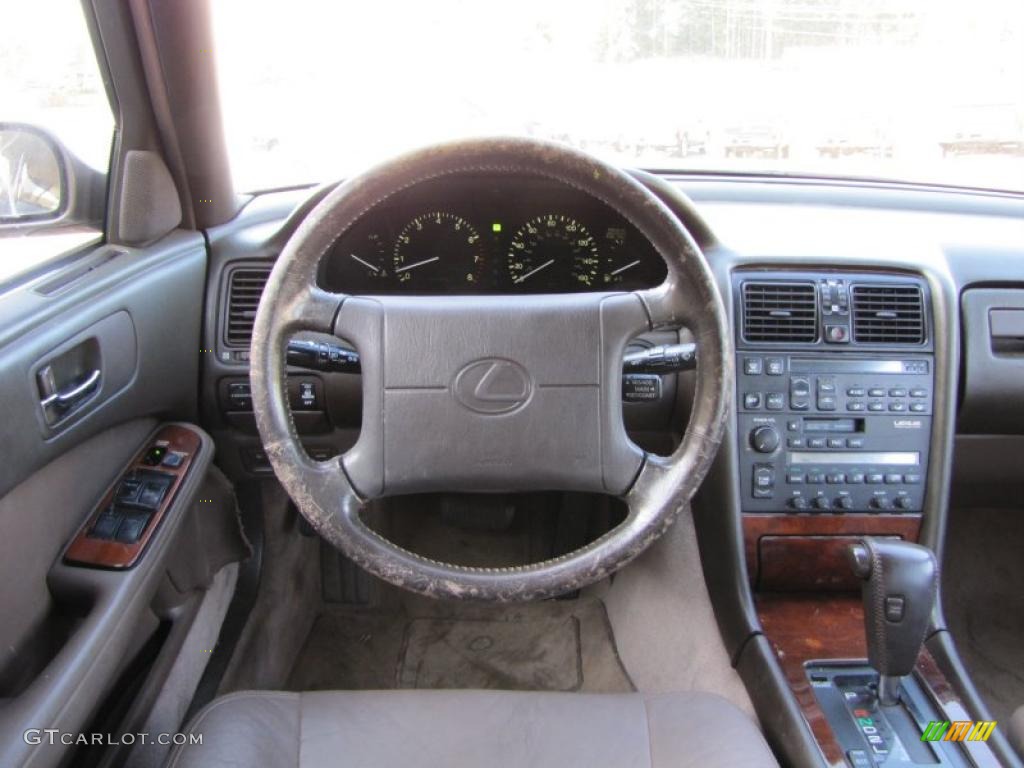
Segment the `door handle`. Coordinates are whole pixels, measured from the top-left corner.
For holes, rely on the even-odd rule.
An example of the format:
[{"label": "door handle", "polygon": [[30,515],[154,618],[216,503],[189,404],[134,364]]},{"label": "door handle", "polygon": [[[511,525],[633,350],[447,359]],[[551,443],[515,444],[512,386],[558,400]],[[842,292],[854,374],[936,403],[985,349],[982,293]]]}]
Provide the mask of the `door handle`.
[{"label": "door handle", "polygon": [[[54,392],[40,401],[42,408],[56,407],[62,410],[70,408],[90,395],[96,390],[101,377],[100,369],[95,369],[77,384],[66,390],[58,392]],[[40,373],[42,381],[48,379],[52,382],[52,372],[48,367]]]}]

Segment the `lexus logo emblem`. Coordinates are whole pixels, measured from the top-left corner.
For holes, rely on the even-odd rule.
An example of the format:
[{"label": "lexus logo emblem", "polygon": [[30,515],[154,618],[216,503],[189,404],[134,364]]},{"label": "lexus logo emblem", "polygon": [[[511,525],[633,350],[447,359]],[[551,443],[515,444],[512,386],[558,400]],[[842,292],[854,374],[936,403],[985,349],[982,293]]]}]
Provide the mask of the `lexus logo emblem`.
[{"label": "lexus logo emblem", "polygon": [[453,380],[452,389],[455,398],[463,406],[475,412],[486,415],[495,415],[511,413],[525,405],[532,395],[533,385],[528,372],[519,364],[509,360],[496,358],[487,358],[472,362],[461,369]]}]

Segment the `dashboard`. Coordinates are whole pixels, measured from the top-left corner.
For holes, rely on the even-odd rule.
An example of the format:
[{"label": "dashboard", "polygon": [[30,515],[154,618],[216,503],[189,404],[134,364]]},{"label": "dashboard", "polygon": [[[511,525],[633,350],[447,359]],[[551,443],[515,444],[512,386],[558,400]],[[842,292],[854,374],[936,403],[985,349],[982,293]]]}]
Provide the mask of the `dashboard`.
[{"label": "dashboard", "polygon": [[634,226],[600,200],[537,177],[493,178],[466,175],[422,182],[375,208],[339,237],[321,263],[320,286],[335,292],[371,294],[411,294],[564,293],[638,289],[656,286],[666,278],[666,267],[655,249]]}]

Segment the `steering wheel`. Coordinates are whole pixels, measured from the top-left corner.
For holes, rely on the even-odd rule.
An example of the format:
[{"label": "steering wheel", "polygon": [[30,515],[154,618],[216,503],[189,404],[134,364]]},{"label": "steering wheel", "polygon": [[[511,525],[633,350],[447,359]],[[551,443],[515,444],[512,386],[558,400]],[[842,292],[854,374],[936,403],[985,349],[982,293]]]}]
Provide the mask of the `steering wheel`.
[{"label": "steering wheel", "polygon": [[[703,480],[723,435],[733,377],[725,311],[711,272],[692,237],[664,203],[629,175],[584,153],[556,144],[522,138],[459,141],[409,153],[336,187],[302,222],[277,260],[259,306],[251,343],[252,404],[266,454],[279,480],[313,528],[358,565],[387,582],[428,596],[506,601],[540,599],[578,589],[606,577],[640,554],[666,530]],[[600,199],[632,223],[650,241],[667,265],[667,279],[655,288],[632,292],[490,296],[352,296],[328,292],[317,285],[318,265],[338,237],[387,198],[420,182],[470,173],[543,177]],[[629,510],[623,522],[602,537],[567,555],[515,568],[470,568],[429,560],[386,540],[364,523],[359,512],[368,501],[390,495],[437,491],[496,491],[555,490],[601,492],[623,498]],[[354,344],[362,365],[363,407],[361,435],[349,452],[326,461],[312,461],[300,443],[287,401],[285,349],[290,336],[300,330],[326,332]],[[687,326],[697,342],[698,360],[694,406],[680,446],[667,458],[646,454],[625,435],[621,401],[621,364],[627,341],[648,329]]]}]

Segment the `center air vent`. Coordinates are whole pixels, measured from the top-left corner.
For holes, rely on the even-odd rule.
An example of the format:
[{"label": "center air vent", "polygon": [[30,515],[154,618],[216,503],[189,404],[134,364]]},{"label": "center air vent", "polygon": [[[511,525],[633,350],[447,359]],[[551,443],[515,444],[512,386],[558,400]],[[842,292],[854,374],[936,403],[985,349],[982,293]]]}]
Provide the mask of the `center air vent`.
[{"label": "center air vent", "polygon": [[747,342],[783,342],[814,343],[817,338],[816,290],[813,283],[762,282],[745,282],[743,286],[743,336]]},{"label": "center air vent", "polygon": [[252,267],[250,268],[237,268],[231,272],[228,293],[228,307],[225,331],[225,340],[228,346],[249,347],[257,308],[270,273],[270,267]]},{"label": "center air vent", "polygon": [[862,343],[922,344],[925,339],[922,292],[919,286],[867,285],[855,285],[852,289],[853,331],[854,342]]}]

